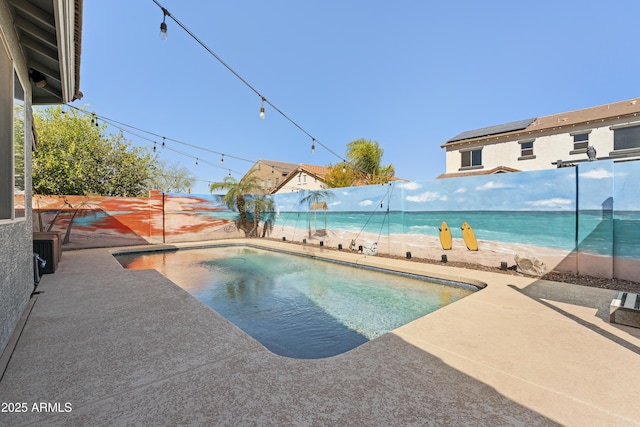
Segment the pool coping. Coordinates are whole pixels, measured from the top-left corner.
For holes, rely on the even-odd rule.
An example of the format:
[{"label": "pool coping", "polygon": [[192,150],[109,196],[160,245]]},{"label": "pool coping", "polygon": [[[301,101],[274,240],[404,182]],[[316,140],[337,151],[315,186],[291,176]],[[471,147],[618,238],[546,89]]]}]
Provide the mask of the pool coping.
[{"label": "pool coping", "polygon": [[[466,278],[489,284],[486,288],[339,356],[316,360],[290,359],[276,356],[156,271],[125,270],[111,254],[121,248],[68,251],[55,274],[45,274],[0,386],[0,401],[50,402],[71,403],[74,410],[3,414],[3,420],[12,425],[214,424],[229,425],[414,425],[418,424],[493,425],[635,425],[640,419],[637,397],[640,393],[640,329],[608,323],[608,307],[614,291],[453,267],[409,262],[411,268],[424,275]],[[401,260],[301,247],[305,253],[348,258],[358,263],[391,266]],[[283,248],[282,243],[252,239],[233,239],[223,243],[254,243]]]},{"label": "pool coping", "polygon": [[112,255],[168,251],[186,249],[203,249],[217,247],[243,246],[269,250],[294,255],[320,259],[330,262],[342,263],[356,267],[367,268],[395,273],[414,275],[438,280],[455,284],[469,285],[477,290],[481,290],[488,286],[486,282],[462,275],[447,274],[432,270],[428,275],[428,271],[420,267],[420,263],[412,261],[382,257],[371,255],[366,255],[353,251],[337,251],[314,245],[299,245],[286,242],[277,242],[266,240],[252,240],[248,242],[236,239],[202,242],[190,242],[147,246],[118,248],[111,250]]},{"label": "pool coping", "polygon": [[146,250],[138,250],[129,248],[111,251],[112,256],[151,253],[201,249],[232,247],[245,247],[320,260],[328,262],[390,274],[394,274],[421,279],[448,286],[461,287],[477,291],[484,289],[488,285],[481,281],[463,277],[438,274],[434,276],[428,275],[424,272],[419,273],[414,269],[410,269],[412,261],[395,260],[393,265],[380,266],[378,262],[366,262],[362,260],[373,256],[349,252],[344,253],[351,254],[344,257],[332,256],[332,251],[323,250],[320,246],[317,252],[314,246],[302,246],[308,250],[304,252],[261,244],[237,242],[230,243],[220,242],[212,242],[207,244],[186,244],[178,246],[170,245],[155,246]]}]

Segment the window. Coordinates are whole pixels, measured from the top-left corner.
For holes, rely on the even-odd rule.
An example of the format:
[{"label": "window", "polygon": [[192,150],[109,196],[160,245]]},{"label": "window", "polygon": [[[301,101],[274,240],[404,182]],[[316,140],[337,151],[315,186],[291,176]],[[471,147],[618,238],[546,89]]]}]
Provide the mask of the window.
[{"label": "window", "polygon": [[528,139],[530,140],[519,141],[520,147],[520,155],[517,160],[524,160],[535,159],[536,157],[534,154],[534,139]]},{"label": "window", "polygon": [[[6,50],[0,47],[0,193],[0,220],[13,220],[25,217],[25,113],[24,90],[16,73],[13,68],[13,64]],[[0,39],[0,46],[4,45]]]},{"label": "window", "polygon": [[574,134],[573,137],[574,141],[574,145],[573,149],[576,150],[585,150],[588,148],[589,142],[589,134],[587,133],[582,133],[578,134]]},{"label": "window", "polygon": [[631,126],[614,129],[614,151],[622,150],[635,149],[640,149],[640,125],[638,126]]},{"label": "window", "polygon": [[482,149],[475,149],[473,150],[461,151],[461,160],[462,158],[461,167],[464,168],[474,168],[482,166]]},{"label": "window", "polygon": [[275,186],[277,187],[279,184],[279,178],[275,178]]},{"label": "window", "polygon": [[271,186],[272,180],[270,179],[268,179],[267,187],[270,188],[271,188]]},{"label": "window", "polygon": [[16,73],[14,73],[14,165],[14,218],[25,218],[25,116],[24,91]]}]

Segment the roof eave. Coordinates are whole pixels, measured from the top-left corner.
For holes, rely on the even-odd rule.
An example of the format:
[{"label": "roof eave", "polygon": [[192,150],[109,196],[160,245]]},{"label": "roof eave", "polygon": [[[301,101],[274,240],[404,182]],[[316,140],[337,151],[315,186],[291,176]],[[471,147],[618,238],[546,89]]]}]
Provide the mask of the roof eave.
[{"label": "roof eave", "polygon": [[82,23],[82,0],[54,0],[54,8],[56,24],[56,30],[58,42],[59,65],[61,80],[61,100],[63,104],[81,98],[81,94],[79,90]]}]

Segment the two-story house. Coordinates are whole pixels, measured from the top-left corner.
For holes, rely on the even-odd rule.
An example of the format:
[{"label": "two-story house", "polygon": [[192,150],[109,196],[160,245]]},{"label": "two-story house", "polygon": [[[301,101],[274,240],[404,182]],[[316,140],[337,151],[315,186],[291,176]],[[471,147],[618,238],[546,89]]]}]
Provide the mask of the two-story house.
[{"label": "two-story house", "polygon": [[252,174],[257,177],[262,194],[272,194],[305,190],[315,190],[325,188],[325,184],[324,177],[328,171],[327,167],[303,164],[297,164],[277,161],[263,160],[258,160],[249,170],[245,176]]},{"label": "two-story house", "polygon": [[608,159],[619,160],[640,159],[640,98],[637,98],[575,111],[513,122],[464,132],[447,141],[440,147],[446,149],[446,172],[438,178],[482,174],[538,170],[547,169],[589,160],[591,154],[591,159]]}]

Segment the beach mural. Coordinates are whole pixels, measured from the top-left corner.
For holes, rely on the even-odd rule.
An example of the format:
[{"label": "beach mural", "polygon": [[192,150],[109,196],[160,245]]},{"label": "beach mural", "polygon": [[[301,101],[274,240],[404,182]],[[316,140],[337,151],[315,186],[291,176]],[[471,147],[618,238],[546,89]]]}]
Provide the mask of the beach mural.
[{"label": "beach mural", "polygon": [[[547,268],[606,277],[616,277],[637,280],[640,267],[640,202],[632,190],[640,180],[640,164],[635,162],[596,161],[559,169],[410,182],[396,181],[391,184],[331,189],[320,203],[303,203],[299,193],[273,195],[276,209],[274,226],[269,237],[282,240],[301,242],[335,248],[341,245],[346,250],[371,247],[374,242],[378,253],[407,257],[409,251],[412,257],[440,260],[446,254],[449,261],[463,261],[499,267],[503,261],[514,266],[516,255],[539,259]],[[148,198],[64,197],[34,196],[34,229],[40,229],[39,221],[68,236],[63,247],[72,248],[205,240],[244,237],[234,226],[237,214],[227,209],[219,195],[160,194],[156,192]],[[463,238],[462,225],[465,221],[472,227],[477,241],[477,250],[469,250]],[[445,221],[451,232],[451,249],[443,249],[439,231]]]}]

